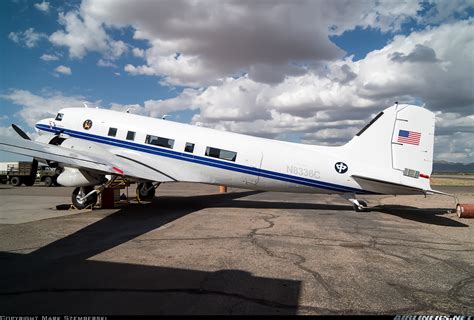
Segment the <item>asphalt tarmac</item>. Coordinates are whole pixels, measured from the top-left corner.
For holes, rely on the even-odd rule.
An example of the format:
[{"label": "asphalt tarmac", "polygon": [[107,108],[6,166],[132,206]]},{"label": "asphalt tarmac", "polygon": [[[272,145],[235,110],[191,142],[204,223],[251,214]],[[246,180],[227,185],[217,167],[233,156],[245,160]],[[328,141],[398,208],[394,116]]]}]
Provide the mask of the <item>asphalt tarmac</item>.
[{"label": "asphalt tarmac", "polygon": [[[218,187],[195,184],[167,184],[159,187],[155,201],[139,204],[133,201],[128,205],[115,209],[93,210],[55,210],[56,205],[70,203],[71,188],[21,187],[0,186],[0,314],[107,314],[459,314],[474,314],[474,219],[461,219],[449,211],[455,207],[454,199],[444,196],[368,197],[371,212],[354,213],[351,204],[339,196],[261,192],[231,189],[225,194],[217,194]],[[439,187],[442,191],[456,193],[460,202],[474,203],[474,187]],[[129,190],[130,199],[135,191]]]}]

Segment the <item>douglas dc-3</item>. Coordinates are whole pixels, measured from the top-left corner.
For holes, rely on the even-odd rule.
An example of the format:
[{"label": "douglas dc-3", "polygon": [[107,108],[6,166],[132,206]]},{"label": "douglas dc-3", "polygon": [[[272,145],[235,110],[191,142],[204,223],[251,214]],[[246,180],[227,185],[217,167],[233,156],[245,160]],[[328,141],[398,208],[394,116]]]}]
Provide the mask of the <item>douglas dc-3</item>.
[{"label": "douglas dc-3", "polygon": [[432,169],[435,115],[423,107],[396,103],[378,114],[347,143],[341,146],[317,146],[279,141],[217,130],[122,112],[95,108],[68,108],[60,110],[55,118],[43,119],[35,124],[40,137],[33,141],[16,125],[12,125],[15,131],[24,139],[1,137],[0,150],[29,156],[63,170],[57,180],[60,185],[76,187],[72,194],[73,205],[80,209],[96,203],[98,194],[119,176],[138,183],[137,192],[142,199],[154,197],[156,187],[162,182],[191,182],[222,185],[255,190],[333,194],[340,194],[353,203],[355,211],[365,211],[368,203],[359,199],[360,195],[373,194],[408,195],[437,193],[429,187]]}]

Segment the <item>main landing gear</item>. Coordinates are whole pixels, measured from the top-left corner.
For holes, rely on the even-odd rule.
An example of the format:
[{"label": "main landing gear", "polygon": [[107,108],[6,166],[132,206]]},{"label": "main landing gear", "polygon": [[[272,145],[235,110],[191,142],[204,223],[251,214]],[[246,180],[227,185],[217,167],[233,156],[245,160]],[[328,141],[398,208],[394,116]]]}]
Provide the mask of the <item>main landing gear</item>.
[{"label": "main landing gear", "polygon": [[156,189],[159,185],[161,183],[143,182],[138,184],[136,191],[136,195],[138,200],[141,201],[150,201],[154,199]]},{"label": "main landing gear", "polygon": [[75,188],[72,194],[72,202],[74,207],[78,209],[84,209],[90,206],[94,206],[97,202],[99,194],[106,188],[113,184],[117,177],[118,176],[112,176],[110,180],[104,183],[95,189],[94,186],[84,186]]},{"label": "main landing gear", "polygon": [[[72,194],[72,202],[74,207],[78,209],[84,209],[88,207],[93,206],[97,203],[98,196],[102,191],[113,183],[117,176],[113,176],[111,180],[104,184],[96,188],[92,186],[87,186],[79,187],[75,188]],[[138,201],[150,201],[154,198],[156,189],[161,183],[143,182],[138,184],[136,191]]]},{"label": "main landing gear", "polygon": [[92,206],[96,204],[97,202],[98,194],[96,190],[91,186],[87,186],[85,187],[79,187],[75,188],[72,194],[72,202],[75,208],[80,209],[84,209],[92,205]]}]

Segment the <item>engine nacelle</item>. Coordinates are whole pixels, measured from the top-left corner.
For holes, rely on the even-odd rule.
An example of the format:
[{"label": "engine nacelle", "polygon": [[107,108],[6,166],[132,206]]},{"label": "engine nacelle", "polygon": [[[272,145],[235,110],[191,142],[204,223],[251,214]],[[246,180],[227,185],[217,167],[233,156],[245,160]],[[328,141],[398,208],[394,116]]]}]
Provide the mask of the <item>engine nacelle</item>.
[{"label": "engine nacelle", "polygon": [[60,185],[72,187],[80,187],[85,186],[96,185],[102,183],[105,178],[99,175],[95,175],[88,172],[84,170],[81,170],[74,168],[65,167],[63,172],[57,177],[57,181]]},{"label": "engine nacelle", "polygon": [[38,142],[55,145],[61,145],[63,141],[70,137],[69,136],[64,134],[60,134],[44,133],[36,138],[35,141]]},{"label": "engine nacelle", "polygon": [[52,133],[44,133],[40,135],[34,140],[37,142],[39,142],[49,144],[51,140],[53,140],[54,139],[56,135]]}]

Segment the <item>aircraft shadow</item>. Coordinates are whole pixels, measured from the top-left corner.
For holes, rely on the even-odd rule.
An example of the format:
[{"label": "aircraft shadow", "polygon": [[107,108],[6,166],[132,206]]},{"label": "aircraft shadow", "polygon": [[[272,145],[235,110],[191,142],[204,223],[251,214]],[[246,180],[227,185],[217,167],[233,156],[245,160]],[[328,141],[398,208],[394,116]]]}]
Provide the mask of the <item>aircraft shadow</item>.
[{"label": "aircraft shadow", "polygon": [[444,208],[418,208],[410,206],[396,205],[384,205],[380,206],[377,206],[370,208],[370,211],[376,211],[381,212],[395,216],[405,219],[423,223],[428,224],[443,226],[456,227],[468,227],[468,225],[444,216],[450,209]]},{"label": "aircraft shadow", "polygon": [[[206,208],[240,208],[263,209],[287,209],[310,210],[334,210],[338,211],[347,210],[351,211],[353,210],[351,205],[339,205],[310,203],[292,202],[277,201],[255,200],[242,200],[228,201],[234,199],[215,199],[215,201],[210,201],[206,203]],[[159,200],[174,203],[178,202],[181,198],[169,197],[165,199],[161,199]],[[190,198],[181,200],[183,201],[195,201],[194,197]],[[254,192],[255,194],[261,192]]]},{"label": "aircraft shadow", "polygon": [[2,273],[0,280],[0,309],[5,313],[40,314],[211,314],[296,314],[301,286],[301,281],[258,277],[240,270],[223,270],[211,272],[155,266],[148,266],[134,263],[132,256],[130,263],[120,263],[96,261],[89,258],[203,208],[253,194],[258,192],[233,193],[181,198],[179,202],[174,199],[159,199],[148,204],[127,206],[76,232],[28,254],[0,252],[0,261]]},{"label": "aircraft shadow", "polygon": [[[336,211],[353,211],[352,205],[330,204],[306,203],[275,201],[267,201],[255,200],[217,198],[206,203],[207,207],[236,208],[271,209],[286,209],[309,210]],[[468,225],[444,216],[449,209],[445,208],[418,208],[410,206],[398,205],[378,205],[380,206],[369,207],[369,211],[376,211],[396,216],[405,219],[433,225],[456,227],[468,227]],[[170,197],[161,200],[172,203],[176,202],[178,198]],[[188,201],[195,201],[195,197],[189,197]],[[255,191],[252,195],[262,192]],[[354,212],[355,215],[364,213],[358,213]]]},{"label": "aircraft shadow", "polygon": [[213,272],[143,265],[84,260],[69,264],[62,263],[47,272],[33,273],[15,286],[0,289],[0,308],[4,314],[170,314],[296,314],[301,286],[300,281],[253,276],[250,273],[238,270],[222,270]]}]

